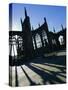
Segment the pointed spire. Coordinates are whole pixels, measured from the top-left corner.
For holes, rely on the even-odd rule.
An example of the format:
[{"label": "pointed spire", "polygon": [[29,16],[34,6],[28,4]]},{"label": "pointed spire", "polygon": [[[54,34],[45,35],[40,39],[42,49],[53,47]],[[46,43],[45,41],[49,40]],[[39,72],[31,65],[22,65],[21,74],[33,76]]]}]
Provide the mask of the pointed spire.
[{"label": "pointed spire", "polygon": [[22,18],[20,18],[21,24],[22,26]]},{"label": "pointed spire", "polygon": [[55,28],[53,26],[53,31],[55,34]]},{"label": "pointed spire", "polygon": [[46,22],[46,17],[44,17],[44,21]]},{"label": "pointed spire", "polygon": [[26,18],[27,16],[27,12],[25,7],[24,6],[25,16]]},{"label": "pointed spire", "polygon": [[44,19],[45,29],[46,27],[48,32],[48,26],[47,21],[45,16]]},{"label": "pointed spire", "polygon": [[40,28],[40,23],[38,25]]},{"label": "pointed spire", "polygon": [[61,23],[61,27],[63,31],[63,25]]},{"label": "pointed spire", "polygon": [[32,25],[32,27],[32,32],[34,29]]}]

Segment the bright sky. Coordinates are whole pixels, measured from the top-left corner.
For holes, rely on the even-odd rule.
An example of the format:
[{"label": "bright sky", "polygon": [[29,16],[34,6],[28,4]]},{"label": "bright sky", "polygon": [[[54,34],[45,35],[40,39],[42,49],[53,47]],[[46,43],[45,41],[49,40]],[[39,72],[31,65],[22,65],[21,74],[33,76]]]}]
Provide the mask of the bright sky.
[{"label": "bright sky", "polygon": [[22,4],[18,3],[20,4],[17,3],[15,4],[13,4],[12,7],[12,30],[15,31],[16,30],[17,31],[21,31],[22,30],[21,25],[20,19],[21,17],[23,21],[25,17],[24,12],[24,7],[26,7],[27,13],[30,18],[31,28],[33,25],[34,29],[38,28],[38,27],[39,22],[41,26],[44,22],[44,18],[45,16],[48,24],[49,30],[49,31],[53,31],[53,26],[55,28],[56,32],[61,30],[61,25],[62,23],[63,27],[66,27],[66,7],[64,6],[55,6],[41,5],[27,4]]}]

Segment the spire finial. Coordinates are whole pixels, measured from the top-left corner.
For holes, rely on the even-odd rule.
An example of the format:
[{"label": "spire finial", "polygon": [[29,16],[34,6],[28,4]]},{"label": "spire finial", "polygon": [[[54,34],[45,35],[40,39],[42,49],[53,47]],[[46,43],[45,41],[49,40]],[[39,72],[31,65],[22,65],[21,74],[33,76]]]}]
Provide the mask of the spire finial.
[{"label": "spire finial", "polygon": [[40,23],[38,25],[40,28]]},{"label": "spire finial", "polygon": [[32,30],[34,30],[33,26],[32,25]]},{"label": "spire finial", "polygon": [[22,26],[22,18],[20,18],[21,24]]},{"label": "spire finial", "polygon": [[61,27],[63,31],[63,25],[61,23]]},{"label": "spire finial", "polygon": [[26,18],[27,16],[27,12],[25,7],[24,6],[25,16]]},{"label": "spire finial", "polygon": [[53,30],[55,34],[55,28],[53,26]]},{"label": "spire finial", "polygon": [[46,17],[44,17],[44,21],[46,22]]}]

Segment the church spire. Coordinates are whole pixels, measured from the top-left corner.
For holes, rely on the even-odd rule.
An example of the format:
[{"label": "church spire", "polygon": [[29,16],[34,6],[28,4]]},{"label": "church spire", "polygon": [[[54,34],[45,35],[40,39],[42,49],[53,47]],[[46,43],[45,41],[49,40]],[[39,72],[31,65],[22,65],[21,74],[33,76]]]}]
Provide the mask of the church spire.
[{"label": "church spire", "polygon": [[61,27],[63,31],[63,25],[61,23]]},{"label": "church spire", "polygon": [[22,26],[22,18],[20,18],[21,24]]},{"label": "church spire", "polygon": [[47,23],[46,21],[46,17],[44,17],[44,22]]},{"label": "church spire", "polygon": [[24,9],[25,13],[25,17],[27,17],[27,12],[25,7]]},{"label": "church spire", "polygon": [[40,23],[38,25],[40,28]]},{"label": "church spire", "polygon": [[53,31],[55,34],[55,28],[53,26]]}]

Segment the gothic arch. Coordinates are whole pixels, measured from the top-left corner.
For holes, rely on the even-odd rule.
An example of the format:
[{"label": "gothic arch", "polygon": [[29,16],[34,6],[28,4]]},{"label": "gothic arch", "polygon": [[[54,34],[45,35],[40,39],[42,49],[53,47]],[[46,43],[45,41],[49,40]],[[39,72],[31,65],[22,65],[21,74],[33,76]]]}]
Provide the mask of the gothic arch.
[{"label": "gothic arch", "polygon": [[34,50],[36,49],[35,40],[34,41],[35,37],[32,37],[33,44]]},{"label": "gothic arch", "polygon": [[48,41],[47,34],[45,30],[43,30],[42,33],[42,35],[44,46],[46,46],[45,41],[48,43]]},{"label": "gothic arch", "polygon": [[12,56],[16,56],[17,54],[17,49],[16,51],[17,47],[16,44],[16,40],[15,36],[11,36],[10,38],[9,36],[9,55]]},{"label": "gothic arch", "polygon": [[14,36],[10,36],[9,39],[9,50],[10,56],[17,56],[18,54],[18,50],[21,51],[19,50],[23,50],[23,40],[21,36],[17,35],[12,35]]},{"label": "gothic arch", "polygon": [[37,32],[35,36],[37,48],[41,48],[42,46],[41,38],[39,34]]},{"label": "gothic arch", "polygon": [[63,35],[60,35],[58,38],[60,45],[64,45],[64,39]]}]

